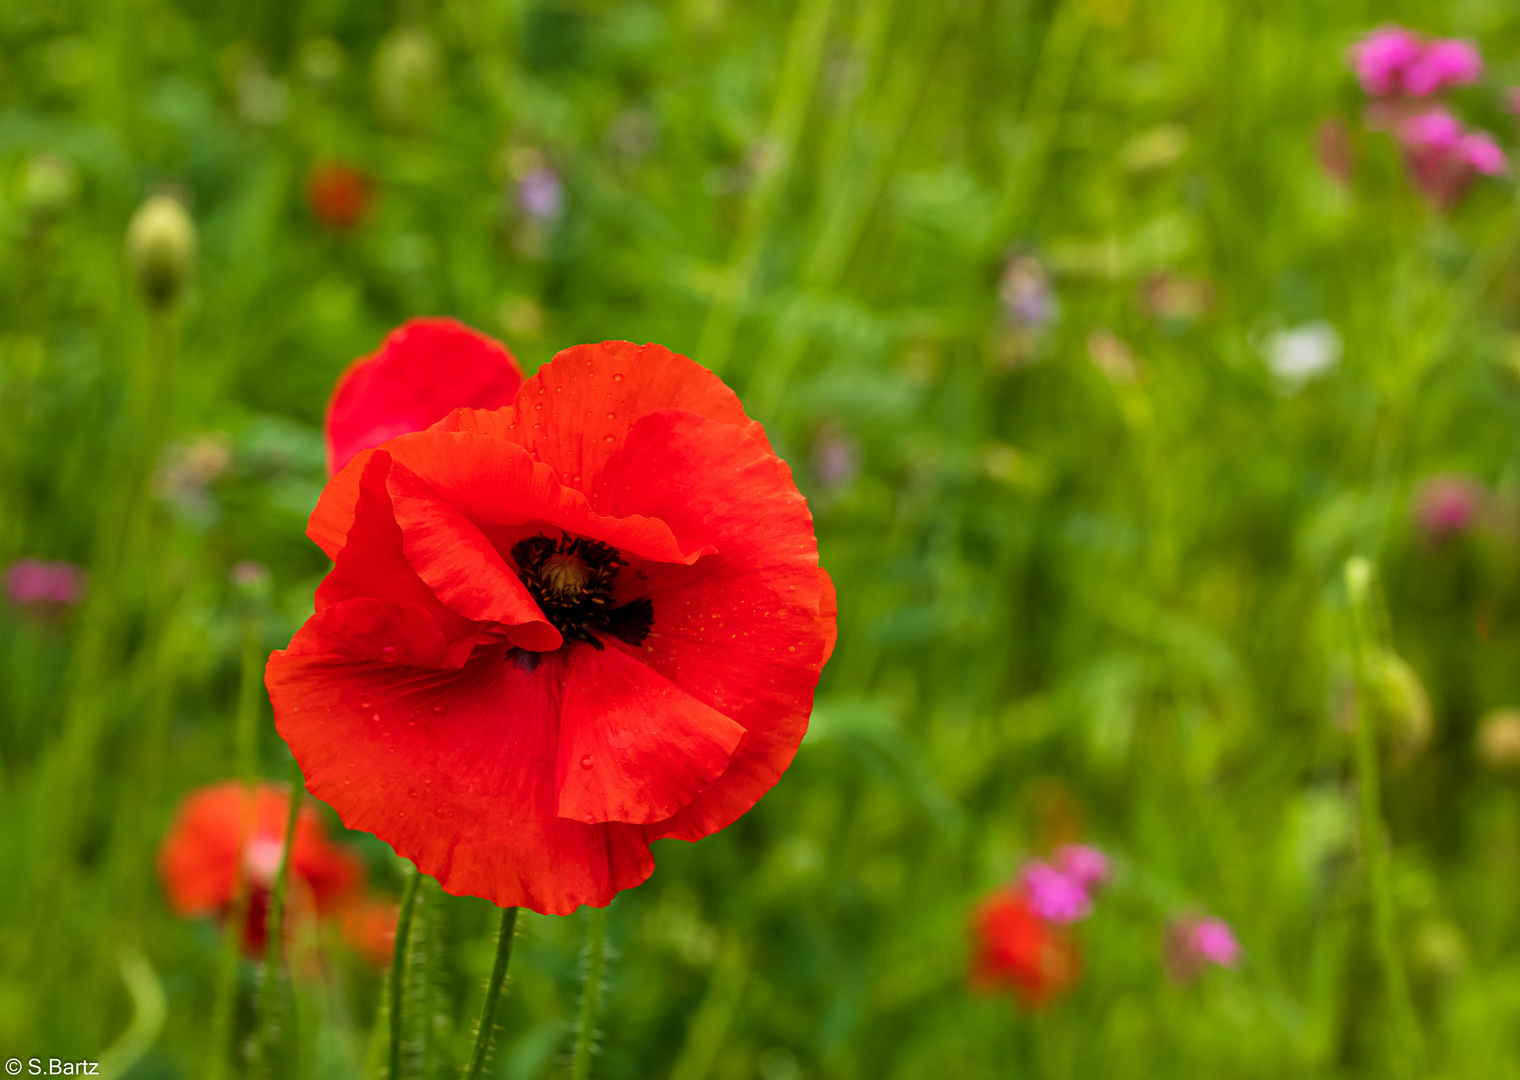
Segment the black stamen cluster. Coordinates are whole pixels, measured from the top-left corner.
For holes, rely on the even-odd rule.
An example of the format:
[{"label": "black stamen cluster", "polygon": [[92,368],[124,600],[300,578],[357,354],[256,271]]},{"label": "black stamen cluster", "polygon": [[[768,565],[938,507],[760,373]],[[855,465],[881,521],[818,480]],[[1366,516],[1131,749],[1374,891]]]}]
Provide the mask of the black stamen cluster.
[{"label": "black stamen cluster", "polygon": [[[510,554],[518,566],[520,578],[544,614],[566,640],[581,640],[599,650],[605,647],[592,631],[610,634],[632,645],[642,644],[652,628],[653,608],[649,598],[640,598],[614,608],[614,586],[620,568],[629,565],[614,547],[589,539],[565,534],[557,541],[541,534],[527,537],[512,547]],[[565,560],[572,560],[566,571]]]}]

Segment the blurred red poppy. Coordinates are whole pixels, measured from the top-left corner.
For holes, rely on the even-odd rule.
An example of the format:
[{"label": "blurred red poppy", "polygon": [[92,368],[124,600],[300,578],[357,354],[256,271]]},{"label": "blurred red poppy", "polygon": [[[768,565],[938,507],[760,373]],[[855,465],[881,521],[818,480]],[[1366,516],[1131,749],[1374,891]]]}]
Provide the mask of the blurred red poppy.
[{"label": "blurred red poppy", "polygon": [[1035,913],[1022,889],[1006,886],[981,902],[973,918],[973,948],[971,983],[978,990],[1011,990],[1026,1008],[1037,1009],[1076,984],[1081,962],[1074,942],[1060,929]]},{"label": "blurred red poppy", "polygon": [[450,318],[413,318],[387,336],[378,351],[353,363],[339,379],[327,408],[325,428],[329,473],[337,473],[359,451],[372,448],[397,435],[425,429],[460,407],[491,409],[510,404],[522,382],[522,371],[512,355],[503,344]]},{"label": "blurred red poppy", "polygon": [[729,824],[752,806],[788,766],[807,726],[814,689],[835,638],[835,590],[819,563],[811,516],[786,467],[728,388],[706,369],[657,345],[609,342],[567,349],[524,384],[512,407],[495,411],[459,410],[442,423],[358,454],[325,488],[307,532],[336,562],[316,595],[317,612],[267,667],[277,723],[316,793],[352,827],[373,832],[451,891],[553,914],[603,904],[653,871],[650,841],[668,836],[694,841]]},{"label": "blurred red poppy", "polygon": [[[173,911],[185,917],[227,913],[236,897],[240,862],[242,878],[250,892],[244,945],[253,954],[264,949],[269,893],[281,862],[289,799],[287,787],[266,781],[255,786],[251,808],[241,781],[225,781],[196,790],[182,802],[161,848],[158,868]],[[297,821],[290,881],[291,910],[325,915],[338,909],[361,879],[361,867],[354,856],[329,842],[315,810],[304,806]],[[251,811],[245,826],[245,808]]]},{"label": "blurred red poppy", "polygon": [[366,177],[351,165],[340,161],[328,161],[315,164],[309,175],[307,185],[307,199],[313,215],[325,226],[339,230],[353,228],[363,219],[372,201],[372,189]]}]

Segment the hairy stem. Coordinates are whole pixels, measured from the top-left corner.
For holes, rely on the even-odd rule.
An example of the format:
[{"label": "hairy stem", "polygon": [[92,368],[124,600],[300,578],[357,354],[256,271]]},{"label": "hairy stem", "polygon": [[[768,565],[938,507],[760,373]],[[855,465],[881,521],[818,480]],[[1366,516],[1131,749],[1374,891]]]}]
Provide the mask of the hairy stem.
[{"label": "hairy stem", "polygon": [[402,1010],[404,979],[407,965],[408,943],[417,893],[423,875],[413,868],[405,884],[397,924],[389,986],[389,1026],[390,1030],[388,1076],[389,1080],[400,1080],[400,1054],[402,1038]]},{"label": "hairy stem", "polygon": [[597,1015],[603,970],[607,908],[594,908],[589,911],[587,942],[587,966],[586,979],[577,1026],[577,1033],[570,1074],[571,1080],[588,1080],[594,1046]]},{"label": "hairy stem", "polygon": [[264,1076],[274,1014],[277,1008],[279,978],[284,941],[284,918],[293,845],[304,793],[303,779],[298,766],[294,766],[295,774],[291,792],[279,867],[272,887],[269,905],[263,976],[259,1004],[259,1024],[250,1074],[256,1079]]},{"label": "hairy stem", "polygon": [[473,1052],[465,1074],[465,1080],[477,1080],[481,1075],[489,1052],[496,1012],[503,990],[512,952],[518,910],[515,906],[503,909],[498,937],[496,957],[485,997]]}]

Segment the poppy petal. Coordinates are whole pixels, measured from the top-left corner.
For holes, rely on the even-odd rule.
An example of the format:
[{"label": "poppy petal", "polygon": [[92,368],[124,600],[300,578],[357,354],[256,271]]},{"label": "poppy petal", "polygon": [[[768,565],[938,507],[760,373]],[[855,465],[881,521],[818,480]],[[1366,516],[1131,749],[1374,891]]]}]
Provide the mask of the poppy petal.
[{"label": "poppy petal", "polygon": [[475,434],[432,430],[404,436],[387,444],[385,451],[439,492],[447,492],[449,503],[484,532],[499,551],[508,551],[519,539],[549,529],[595,538],[620,550],[625,556],[665,563],[689,564],[714,550],[709,544],[679,540],[667,524],[657,518],[635,514],[612,517],[594,513],[585,494],[573,487],[562,485],[551,468],[534,460],[522,446],[504,439]]},{"label": "poppy petal", "polygon": [[643,825],[669,818],[723,773],[745,734],[744,729],[614,646],[600,651],[587,648],[571,649],[562,710],[556,771],[559,816],[578,821],[620,821]]},{"label": "poppy petal", "polygon": [[561,690],[565,674],[563,653],[548,653],[532,670],[509,659],[504,648],[479,650],[460,670],[443,673],[356,662],[340,655],[275,652],[266,675],[279,731],[295,752],[311,793],[332,805],[347,827],[375,833],[453,894],[481,896],[500,906],[523,905],[543,913],[566,914],[582,903],[605,906],[618,891],[642,883],[654,867],[642,827],[620,823],[588,824],[558,817],[555,778]]},{"label": "poppy petal", "polygon": [[330,474],[338,472],[358,451],[379,445],[398,434],[425,429],[459,406],[495,408],[510,404],[522,382],[522,372],[505,345],[451,318],[412,319],[388,335],[375,354],[355,362],[340,378],[328,406],[325,426]]},{"label": "poppy petal", "polygon": [[520,580],[479,528],[412,472],[398,463],[390,471],[386,481],[407,560],[439,600],[468,619],[501,624],[510,643],[534,651],[554,650],[564,643],[561,634],[549,623]]},{"label": "poppy petal", "polygon": [[610,513],[651,515],[669,523],[677,535],[707,542],[719,550],[690,567],[635,563],[633,575],[654,602],[654,625],[639,654],[655,671],[745,728],[749,736],[723,775],[668,821],[650,827],[651,835],[697,839],[733,822],[781,777],[805,732],[816,682],[834,640],[836,600],[829,576],[819,568],[811,516],[784,463],[751,431],[668,409],[645,417],[632,427],[623,450],[609,462],[596,500]]},{"label": "poppy petal", "polygon": [[482,626],[442,603],[407,559],[386,481],[394,462],[387,453],[377,452],[368,458],[360,484],[360,493],[349,534],[352,540],[338,554],[333,569],[317,589],[316,612],[347,600],[366,598],[394,604],[412,605],[426,612],[450,646],[451,666],[461,665],[480,636]]},{"label": "poppy petal", "polygon": [[[599,489],[601,473],[609,459],[621,449],[632,427],[641,417],[660,409],[677,409],[749,431],[770,449],[761,426],[747,417],[737,396],[715,375],[692,360],[656,344],[637,345],[624,341],[607,341],[565,348],[524,383],[511,410],[492,412],[470,409],[455,413],[439,424],[442,429],[475,431],[509,439],[526,447],[536,459],[551,465],[567,485],[592,494]],[[542,423],[546,411],[551,409],[558,416],[574,418],[572,423]],[[594,509],[603,514],[609,511],[593,501]]]}]

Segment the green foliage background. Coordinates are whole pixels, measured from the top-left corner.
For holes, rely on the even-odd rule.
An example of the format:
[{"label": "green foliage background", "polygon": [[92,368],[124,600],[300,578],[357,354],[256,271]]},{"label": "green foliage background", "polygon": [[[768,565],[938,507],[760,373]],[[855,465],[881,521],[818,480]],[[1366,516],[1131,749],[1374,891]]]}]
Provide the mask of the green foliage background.
[{"label": "green foliage background", "polygon": [[[288,641],[327,565],[301,530],[323,480],[321,413],[337,374],[407,316],[446,312],[504,338],[531,371],[566,344],[612,338],[659,341],[718,370],[767,428],[814,507],[823,560],[840,589],[840,634],[809,736],[787,776],[749,816],[701,844],[661,843],[654,878],[614,903],[598,1077],[627,1078],[1520,1077],[1520,799],[1472,750],[1479,715],[1520,701],[1520,450],[1513,184],[1486,179],[1447,217],[1421,203],[1387,138],[1365,130],[1345,48],[1384,19],[1481,41],[1491,69],[1456,105],[1512,145],[1499,88],[1520,78],[1520,12],[1496,0],[1431,4],[1309,0],[686,0],[682,1],[5,0],[0,14],[0,559],[63,558],[92,567],[91,599],[64,616],[7,608],[0,627],[0,1057],[96,1059],[127,1032],[152,1040],[130,1078],[204,1077],[220,937],[168,914],[153,864],[159,838],[185,792],[238,771],[235,728],[245,627],[258,654]],[[1408,973],[1424,1053],[1398,1042],[1372,932],[1345,705],[1351,658],[1342,565],[1358,553],[1380,568],[1380,647],[1405,657],[1430,696],[1434,734],[1421,753],[1383,755],[1398,959]],[[1076,834],[1114,854],[1118,878],[1080,930],[1086,969],[1075,993],[1035,1016],[965,989],[968,910],[1030,855]],[[493,909],[423,887],[406,1075],[457,1076],[492,959]],[[380,977],[325,929],[284,987],[275,1076],[376,1076]],[[518,1080],[564,1073],[585,918],[524,915],[493,1075]],[[135,292],[122,255],[126,219],[147,194],[167,186],[186,199],[201,234],[199,269],[177,312],[155,325]],[[996,285],[1010,250],[1037,255],[1053,273],[1061,315],[1031,361],[1013,366]],[[1415,535],[1407,509],[1414,480],[1464,470],[1493,487],[1495,509],[1481,531],[1441,546]],[[1163,922],[1204,907],[1237,927],[1247,962],[1180,987],[1160,967]],[[1342,363],[1293,394],[1274,384],[1261,353],[1274,329],[1324,319],[1340,331]],[[374,182],[374,212],[349,233],[319,227],[304,200],[309,169],[329,157],[355,162]],[[513,178],[534,151],[564,179],[564,213],[537,225],[517,209]],[[1210,283],[1200,317],[1158,318],[1143,288],[1159,271]],[[1333,114],[1350,122],[1356,175],[1342,188],[1315,164],[1313,131]],[[228,467],[183,489],[162,480],[190,446],[231,448]],[[1139,374],[1111,379],[1090,360],[1089,334],[1103,328],[1129,343]],[[380,894],[400,891],[400,868],[378,840],[350,834]],[[257,771],[285,779],[290,760],[261,704]],[[249,558],[272,571],[270,601],[239,596],[228,571]],[[243,966],[237,1045],[251,1033],[257,972]],[[61,194],[37,186],[42,155],[67,163]]]}]

